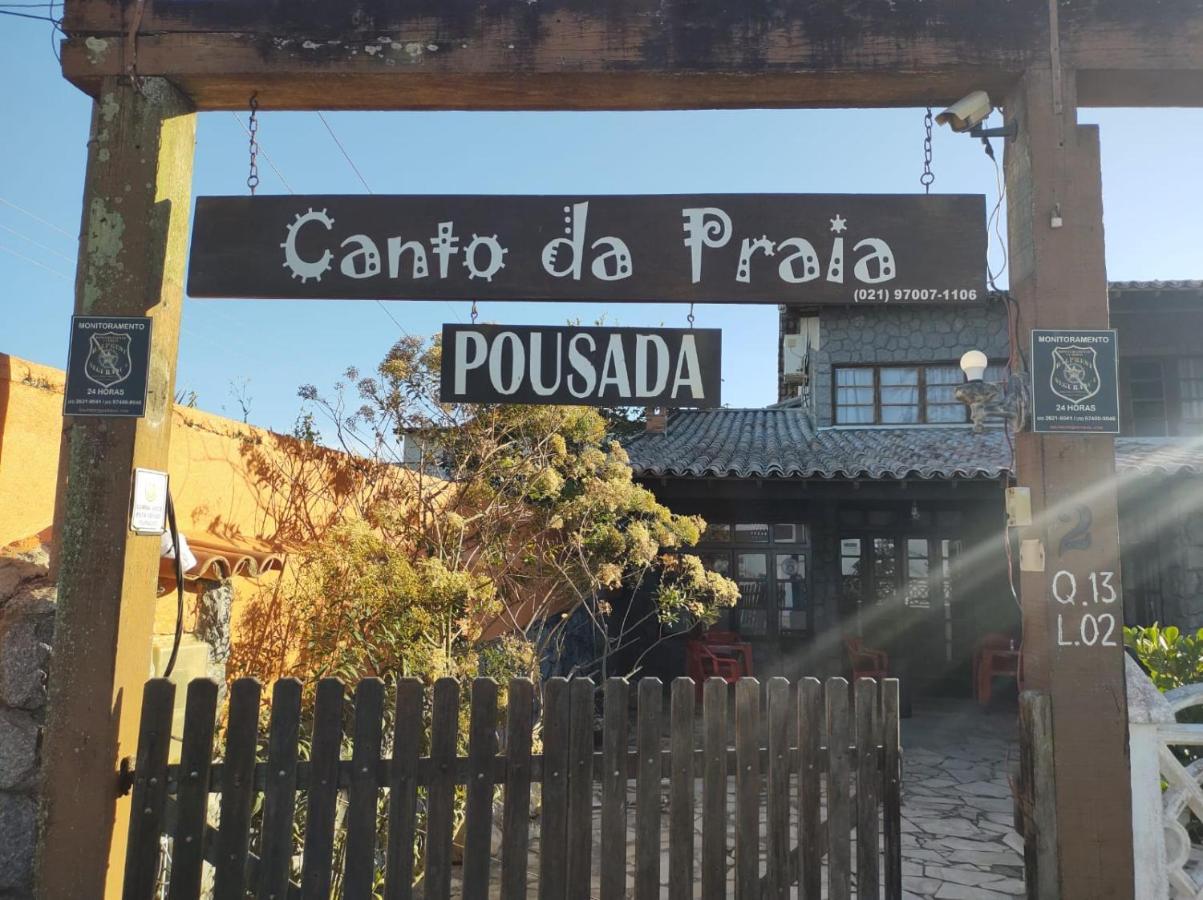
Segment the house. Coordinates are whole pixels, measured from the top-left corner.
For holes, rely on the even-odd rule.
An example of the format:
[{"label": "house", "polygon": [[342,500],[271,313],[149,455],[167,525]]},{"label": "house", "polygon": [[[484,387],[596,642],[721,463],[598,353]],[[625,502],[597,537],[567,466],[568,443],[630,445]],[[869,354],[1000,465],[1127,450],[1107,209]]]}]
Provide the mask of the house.
[{"label": "house", "polygon": [[[1005,541],[1003,490],[1013,482],[1011,440],[1000,425],[975,435],[954,389],[964,380],[957,361],[969,348],[984,351],[991,363],[986,381],[1003,380],[1021,324],[1009,319],[1006,297],[995,295],[986,304],[955,307],[854,306],[780,310],[778,404],[765,409],[676,410],[626,443],[635,475],[676,512],[701,514],[711,524],[698,550],[706,564],[731,576],[741,587],[741,600],[723,624],[753,644],[757,674],[796,676],[846,670],[845,638],[856,637],[889,653],[892,667],[917,691],[968,693],[974,651],[985,635],[1020,641],[1018,590]],[[1116,442],[1127,623],[1174,622],[1193,627],[1203,625],[1203,354],[1203,281],[1112,284],[1112,325],[1119,330],[1123,434]]]}]

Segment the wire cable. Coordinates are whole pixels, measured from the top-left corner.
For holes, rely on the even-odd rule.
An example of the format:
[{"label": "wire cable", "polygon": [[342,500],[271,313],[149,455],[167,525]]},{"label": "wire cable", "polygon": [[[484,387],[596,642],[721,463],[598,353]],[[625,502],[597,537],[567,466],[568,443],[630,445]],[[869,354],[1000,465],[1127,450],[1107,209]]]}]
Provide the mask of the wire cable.
[{"label": "wire cable", "polygon": [[5,205],[27,216],[37,222],[57,232],[74,241],[77,239],[77,236],[60,227],[4,198],[0,196],[0,205]]},{"label": "wire cable", "polygon": [[72,280],[71,276],[41,262],[34,258],[13,249],[3,244],[0,244],[0,252],[4,252],[30,263],[68,281]]},{"label": "wire cable", "polygon": [[[0,15],[4,15],[39,21],[49,22],[57,27],[60,26],[60,20],[47,16],[11,11],[6,9],[0,8]],[[40,6],[43,4],[37,4]]]},{"label": "wire cable", "polygon": [[69,262],[74,263],[75,259],[71,256],[38,241],[19,231],[1,223],[0,224],[0,229],[9,233],[21,239],[38,248],[61,258]]},{"label": "wire cable", "polygon": [[344,146],[323,114],[320,110],[316,113],[338,148],[363,186],[365,190],[369,195],[374,193],[364,177],[354,162]]},{"label": "wire cable", "polygon": [[[374,192],[347,150],[322,112],[319,109],[316,113],[332,139],[366,191],[370,195],[374,195]],[[375,301],[380,305],[399,328],[402,327],[387,309],[381,300]],[[458,316],[456,309],[447,301],[442,301],[451,310],[453,314]],[[408,332],[402,328],[403,333],[410,337]]]},{"label": "wire cable", "polygon": [[[290,194],[295,194],[295,192],[268,154],[260,147],[257,154],[262,156],[267,162],[269,166],[288,192]],[[232,115],[249,137],[251,136],[250,130],[237,114],[231,111]]]}]

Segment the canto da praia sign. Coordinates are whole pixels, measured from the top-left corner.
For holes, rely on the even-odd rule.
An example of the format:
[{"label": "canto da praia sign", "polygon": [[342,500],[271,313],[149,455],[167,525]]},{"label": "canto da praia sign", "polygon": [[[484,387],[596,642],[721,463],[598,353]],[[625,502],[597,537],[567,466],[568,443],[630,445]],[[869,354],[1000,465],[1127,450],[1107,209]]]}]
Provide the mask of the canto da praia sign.
[{"label": "canto da praia sign", "polygon": [[982,195],[671,195],[635,196],[373,196],[308,196],[202,197],[197,202],[187,290],[194,297],[405,299],[734,302],[802,304],[962,304],[985,300],[986,218]]}]

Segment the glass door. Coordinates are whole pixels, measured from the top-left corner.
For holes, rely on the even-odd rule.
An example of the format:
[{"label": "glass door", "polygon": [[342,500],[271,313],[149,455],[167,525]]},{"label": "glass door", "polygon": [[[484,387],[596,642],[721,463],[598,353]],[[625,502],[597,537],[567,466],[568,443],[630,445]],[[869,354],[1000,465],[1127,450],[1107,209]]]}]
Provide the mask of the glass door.
[{"label": "glass door", "polygon": [[809,633],[813,627],[808,578],[808,533],[804,525],[793,523],[719,523],[710,525],[698,548],[698,554],[706,567],[732,578],[740,590],[740,599],[721,624],[749,639],[771,639],[783,637],[798,637]]},{"label": "glass door", "polygon": [[911,535],[849,535],[840,539],[841,611],[844,633],[861,635],[868,647],[885,650],[891,657],[891,669],[921,680],[934,680],[947,671],[953,658],[952,633],[952,588],[953,564],[959,544],[953,540]]}]

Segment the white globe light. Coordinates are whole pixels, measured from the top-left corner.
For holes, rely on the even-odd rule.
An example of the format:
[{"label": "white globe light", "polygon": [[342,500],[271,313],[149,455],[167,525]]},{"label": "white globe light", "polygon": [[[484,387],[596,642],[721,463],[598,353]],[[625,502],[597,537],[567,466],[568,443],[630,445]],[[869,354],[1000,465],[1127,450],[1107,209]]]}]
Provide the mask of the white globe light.
[{"label": "white globe light", "polygon": [[978,350],[970,350],[961,357],[960,366],[968,381],[981,381],[988,364],[988,360],[985,354]]}]

